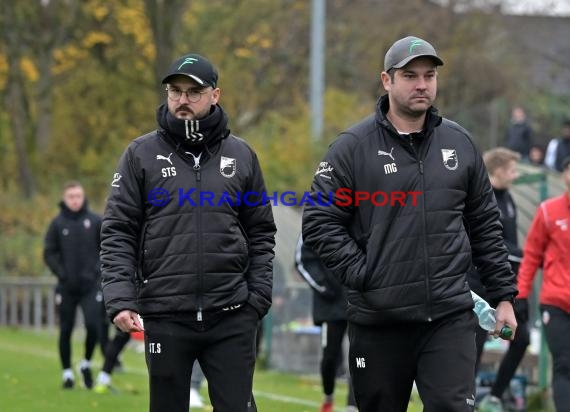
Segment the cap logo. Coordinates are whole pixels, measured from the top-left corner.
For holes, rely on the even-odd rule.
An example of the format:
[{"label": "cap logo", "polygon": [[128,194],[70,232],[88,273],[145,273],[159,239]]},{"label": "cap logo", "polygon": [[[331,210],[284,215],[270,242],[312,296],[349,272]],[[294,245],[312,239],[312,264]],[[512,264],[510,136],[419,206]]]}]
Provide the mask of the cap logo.
[{"label": "cap logo", "polygon": [[409,47],[409,54],[413,54],[412,53],[415,47],[419,46],[424,43],[422,42],[424,41],[417,39],[413,40],[412,40]]},{"label": "cap logo", "polygon": [[198,61],[198,59],[191,57],[187,58],[185,58],[185,59],[182,63],[178,68],[179,71],[182,67],[183,66],[187,64],[192,64],[197,61]]}]

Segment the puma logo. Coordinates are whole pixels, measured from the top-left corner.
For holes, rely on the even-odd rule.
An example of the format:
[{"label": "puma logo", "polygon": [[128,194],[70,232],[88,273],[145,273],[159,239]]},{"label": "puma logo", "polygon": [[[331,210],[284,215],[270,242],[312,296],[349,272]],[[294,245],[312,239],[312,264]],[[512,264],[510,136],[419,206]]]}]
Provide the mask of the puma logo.
[{"label": "puma logo", "polygon": [[390,151],[391,152],[387,152],[380,150],[378,150],[378,156],[382,155],[387,156],[388,156],[393,160],[391,161],[395,161],[395,160],[392,153],[394,148],[392,147]]},{"label": "puma logo", "polygon": [[173,164],[170,158],[173,153],[171,153],[167,156],[169,157],[166,157],[162,155],[157,155],[156,158],[158,160],[165,160],[171,164],[171,165]]}]

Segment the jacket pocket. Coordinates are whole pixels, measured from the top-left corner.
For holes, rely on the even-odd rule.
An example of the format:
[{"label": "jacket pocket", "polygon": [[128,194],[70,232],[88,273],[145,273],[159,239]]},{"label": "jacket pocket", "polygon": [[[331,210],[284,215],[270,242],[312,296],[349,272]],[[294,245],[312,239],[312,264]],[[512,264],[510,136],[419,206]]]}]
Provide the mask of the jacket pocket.
[{"label": "jacket pocket", "polygon": [[245,249],[247,253],[249,250],[249,239],[245,230],[242,225],[240,221],[238,219],[237,224],[238,226],[243,238],[243,242],[242,245]]},{"label": "jacket pocket", "polygon": [[250,261],[249,256],[250,241],[240,221],[238,219],[237,221],[237,226],[238,226],[242,236],[242,239],[240,239],[241,244],[240,245],[243,250],[244,256],[245,260],[246,258],[244,273],[247,273],[249,266]]}]

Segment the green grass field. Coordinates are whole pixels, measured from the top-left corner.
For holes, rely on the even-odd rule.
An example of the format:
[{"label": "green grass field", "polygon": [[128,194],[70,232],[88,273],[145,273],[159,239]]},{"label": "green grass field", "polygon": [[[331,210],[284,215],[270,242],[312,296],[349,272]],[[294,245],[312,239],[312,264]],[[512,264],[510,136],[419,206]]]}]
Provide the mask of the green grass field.
[{"label": "green grass field", "polygon": [[[73,412],[96,411],[130,412],[148,411],[148,388],[146,368],[143,355],[130,346],[124,351],[122,358],[126,371],[113,376],[113,385],[119,392],[100,395],[85,389],[78,385],[72,390],[61,390],[61,373],[57,350],[57,332],[41,332],[12,328],[0,328],[0,412]],[[318,412],[321,399],[321,390],[320,381],[317,375],[309,376],[296,375],[258,369],[255,374],[254,392],[259,412]],[[339,381],[336,392],[337,404],[335,411],[342,412],[346,394],[346,385]],[[73,341],[73,361],[76,366],[83,352],[81,339],[78,335]],[[95,376],[102,364],[101,354],[98,347],[93,362]],[[529,396],[529,411],[546,412],[538,406],[538,401]],[[418,412],[422,410],[421,401],[417,400],[409,404],[408,412]],[[204,384],[201,392],[207,404],[207,388]],[[192,412],[212,411],[212,407],[208,405],[201,411],[193,409]],[[76,372],[76,378],[79,383],[79,377]]]},{"label": "green grass field", "polygon": [[[0,328],[0,412],[58,412],[115,411],[124,412],[148,410],[148,386],[144,356],[129,346],[122,356],[125,372],[113,375],[113,384],[120,392],[100,395],[76,385],[74,390],[61,390],[61,374],[57,351],[57,336],[55,332],[36,332],[22,329]],[[321,391],[320,382],[317,376],[304,376],[280,373],[273,371],[257,370],[255,374],[254,392],[259,412],[313,412],[318,410],[321,399]],[[339,383],[336,393],[337,401],[336,411],[344,412],[343,403],[346,398],[346,385]],[[76,366],[83,352],[80,339],[75,337],[73,345],[73,361]],[[95,376],[102,364],[101,354],[98,347],[93,361]],[[408,412],[419,412],[422,408],[417,404],[411,404]],[[203,399],[208,400],[207,387],[202,387]],[[212,411],[211,406],[207,406],[203,411]],[[76,383],[79,377],[76,371]]]}]

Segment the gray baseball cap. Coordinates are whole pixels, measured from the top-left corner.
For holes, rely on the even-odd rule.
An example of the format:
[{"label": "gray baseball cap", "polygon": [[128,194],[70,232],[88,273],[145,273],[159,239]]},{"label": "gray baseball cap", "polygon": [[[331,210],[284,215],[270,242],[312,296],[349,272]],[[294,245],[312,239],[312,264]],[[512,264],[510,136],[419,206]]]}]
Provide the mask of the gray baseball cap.
[{"label": "gray baseball cap", "polygon": [[384,70],[387,71],[392,68],[401,68],[414,59],[420,57],[431,57],[438,66],[444,64],[434,48],[429,42],[414,36],[408,36],[397,41],[390,47],[385,56],[384,63]]}]

